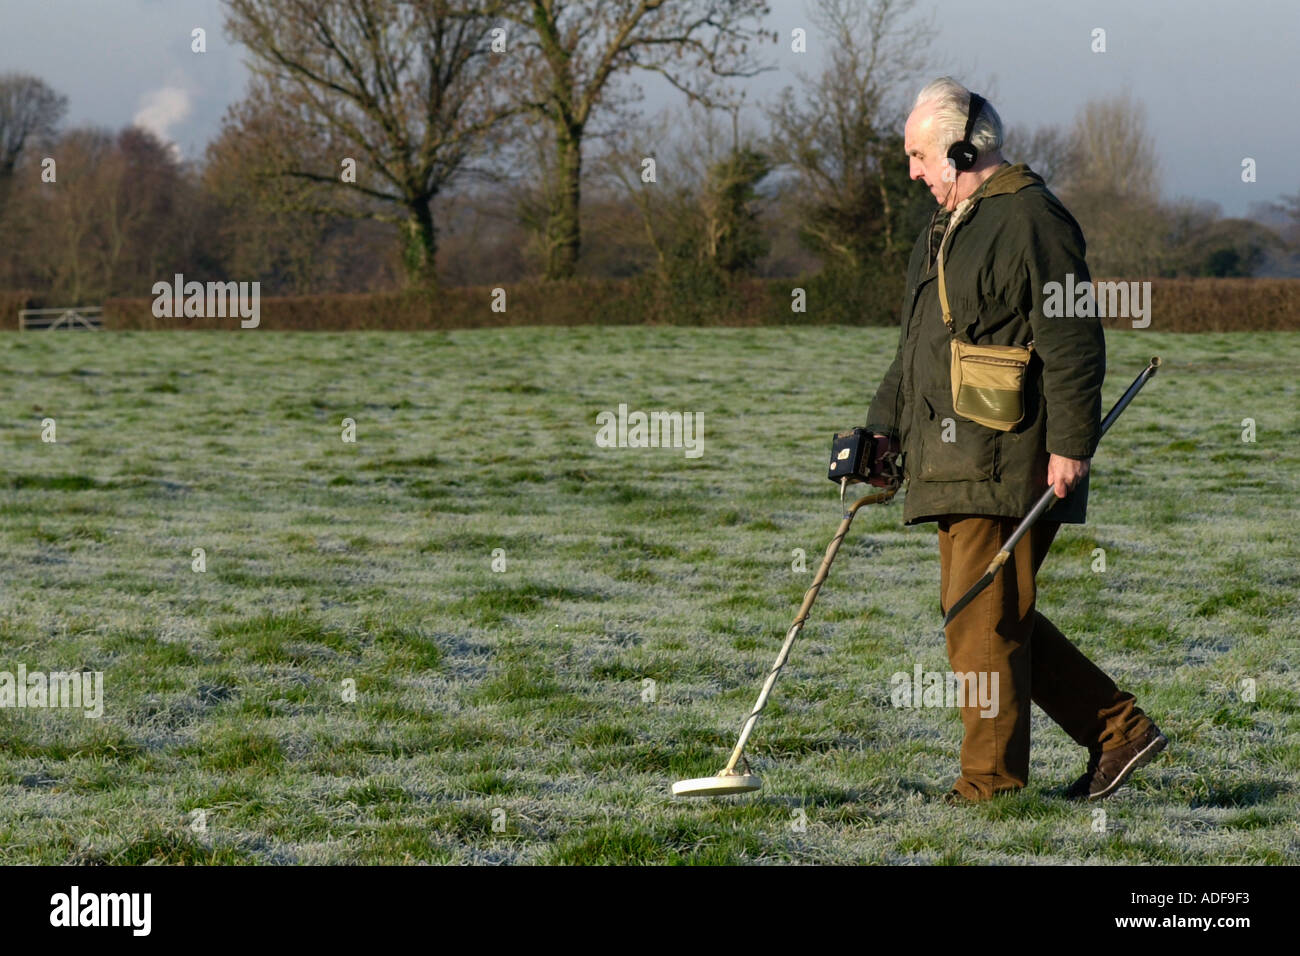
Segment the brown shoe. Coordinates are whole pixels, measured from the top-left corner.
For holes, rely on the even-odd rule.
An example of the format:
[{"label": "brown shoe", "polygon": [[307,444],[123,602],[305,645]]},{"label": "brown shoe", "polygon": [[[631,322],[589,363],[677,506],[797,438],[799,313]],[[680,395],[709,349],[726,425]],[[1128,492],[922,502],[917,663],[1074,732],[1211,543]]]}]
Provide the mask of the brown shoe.
[{"label": "brown shoe", "polygon": [[1168,740],[1153,722],[1148,730],[1135,740],[1120,747],[1103,752],[1093,751],[1087,770],[1069,789],[1066,794],[1067,799],[1080,800],[1098,800],[1108,796],[1121,786],[1135,770],[1147,763],[1166,747]]}]

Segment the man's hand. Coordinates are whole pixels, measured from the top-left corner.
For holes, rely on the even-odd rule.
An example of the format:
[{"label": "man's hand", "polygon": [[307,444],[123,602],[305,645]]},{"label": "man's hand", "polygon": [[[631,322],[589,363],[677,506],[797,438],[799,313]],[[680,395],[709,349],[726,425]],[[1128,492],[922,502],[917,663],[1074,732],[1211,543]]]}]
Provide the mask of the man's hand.
[{"label": "man's hand", "polygon": [[873,486],[886,488],[897,486],[902,478],[898,471],[896,459],[900,451],[898,440],[873,432],[874,445],[868,472],[868,482]]},{"label": "man's hand", "polygon": [[1054,454],[1050,454],[1047,472],[1047,484],[1053,488],[1058,498],[1063,498],[1089,473],[1090,459],[1074,459]]}]

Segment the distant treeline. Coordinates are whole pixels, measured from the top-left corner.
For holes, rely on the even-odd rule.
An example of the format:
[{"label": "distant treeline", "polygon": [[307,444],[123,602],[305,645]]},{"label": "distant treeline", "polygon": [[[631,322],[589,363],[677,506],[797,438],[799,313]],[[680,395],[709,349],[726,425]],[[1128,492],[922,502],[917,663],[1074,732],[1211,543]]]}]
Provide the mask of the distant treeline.
[{"label": "distant treeline", "polygon": [[[802,280],[740,277],[710,288],[673,288],[646,276],[629,279],[579,279],[519,283],[506,286],[445,288],[433,293],[411,290],[383,293],[268,297],[259,301],[261,331],[428,330],[535,325],[650,324],[749,326],[787,324],[897,325],[901,280],[884,279],[873,285],[837,283],[823,273]],[[1151,279],[1150,329],[1154,331],[1300,331],[1300,280],[1242,279]],[[104,327],[110,330],[239,330],[240,318],[155,318],[152,298],[116,298],[105,302]],[[16,312],[34,301],[27,293],[0,293],[0,312],[5,316],[4,329],[16,328]],[[1132,328],[1132,319],[1108,318],[1102,321],[1107,328]]]},{"label": "distant treeline", "polygon": [[[810,72],[749,113],[741,112],[745,78],[764,66],[770,41],[763,0],[665,0],[664,4],[456,0],[436,5],[317,0],[287,16],[270,0],[227,0],[227,31],[257,68],[246,97],[231,108],[202,156],[188,161],[146,129],[62,128],[67,99],[37,76],[0,76],[0,289],[34,289],[47,305],[98,305],[115,298],[147,296],[157,281],[258,282],[267,299],[268,327],[436,327],[531,321],[886,322],[914,239],[935,208],[928,189],[910,179],[901,131],[917,89],[936,72],[927,47],[935,31],[914,19],[909,0],[813,0],[809,15],[819,29]],[[1065,126],[1007,126],[1003,154],[1041,174],[1082,225],[1093,275],[1300,278],[1300,194],[1253,205],[1250,218],[1225,218],[1213,203],[1162,195],[1158,159],[1141,104],[1121,95],[1088,101]],[[673,110],[643,118],[630,83],[645,70],[668,76],[683,98]],[[1254,292],[1232,292],[1213,307],[1231,320],[1169,310],[1170,323],[1260,323]],[[563,291],[582,278],[617,306],[599,311]],[[484,312],[480,289],[501,284],[512,290],[508,313]],[[796,282],[810,289],[807,313],[790,313],[787,290]],[[119,324],[138,310],[114,303]]]}]

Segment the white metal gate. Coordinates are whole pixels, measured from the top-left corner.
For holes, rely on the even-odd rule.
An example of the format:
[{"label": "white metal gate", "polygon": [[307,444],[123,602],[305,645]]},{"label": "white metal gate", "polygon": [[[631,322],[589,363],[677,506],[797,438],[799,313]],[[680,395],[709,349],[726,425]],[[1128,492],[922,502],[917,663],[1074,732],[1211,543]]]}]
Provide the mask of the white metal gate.
[{"label": "white metal gate", "polygon": [[61,328],[73,330],[83,329],[102,330],[102,307],[72,307],[68,308],[30,309],[19,310],[19,325],[20,331],[41,329],[51,331]]}]

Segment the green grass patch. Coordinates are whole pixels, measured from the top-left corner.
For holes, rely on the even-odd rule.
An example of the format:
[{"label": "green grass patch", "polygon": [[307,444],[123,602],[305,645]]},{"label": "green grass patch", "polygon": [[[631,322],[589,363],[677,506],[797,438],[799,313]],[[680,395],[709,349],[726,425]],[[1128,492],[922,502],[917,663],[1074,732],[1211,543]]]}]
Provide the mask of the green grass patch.
[{"label": "green grass patch", "polygon": [[[106,713],[93,721],[72,710],[0,710],[0,858],[6,863],[570,863],[1279,864],[1294,856],[1294,821],[1300,813],[1300,690],[1294,679],[1300,611],[1291,528],[1300,482],[1294,381],[1300,381],[1300,334],[1185,335],[1108,331],[1107,408],[1155,351],[1169,360],[1097,449],[1086,525],[1062,527],[1039,580],[1038,608],[1170,733],[1171,748],[1124,787],[1104,834],[1058,792],[1086,763],[1084,750],[1035,709],[1030,788],[969,809],[938,801],[959,772],[961,724],[955,711],[891,707],[891,673],[947,665],[937,606],[939,567],[934,526],[903,526],[901,502],[861,510],[745,752],[764,790],[720,801],[673,801],[670,783],[721,769],[843,509],[824,473],[828,432],[859,418],[897,343],[897,329],[813,325],[796,328],[508,328],[431,333],[0,336],[0,367],[16,370],[1,398],[5,460],[0,509],[6,590],[0,613],[0,669],[103,671]],[[594,414],[626,400],[632,407],[700,410],[712,417],[699,460],[674,449],[611,449],[594,444]],[[33,406],[65,411],[57,445],[32,440]],[[1239,410],[1209,429],[1194,413],[1209,395]],[[817,398],[806,369],[863,393]],[[1239,442],[1242,415],[1265,423],[1253,445]],[[338,440],[343,417],[358,420],[356,444]],[[209,830],[190,831],[185,815],[204,809]],[[1090,571],[1094,549],[1106,549],[1107,571]],[[807,811],[807,832],[791,829],[793,810]],[[190,569],[201,546],[208,570]]]}]

